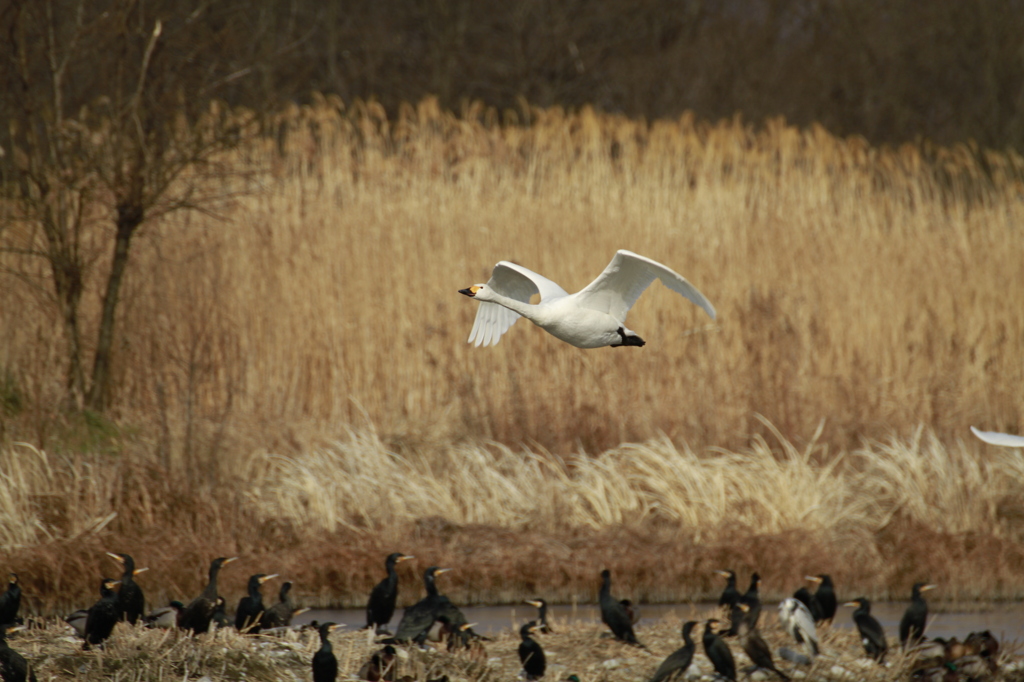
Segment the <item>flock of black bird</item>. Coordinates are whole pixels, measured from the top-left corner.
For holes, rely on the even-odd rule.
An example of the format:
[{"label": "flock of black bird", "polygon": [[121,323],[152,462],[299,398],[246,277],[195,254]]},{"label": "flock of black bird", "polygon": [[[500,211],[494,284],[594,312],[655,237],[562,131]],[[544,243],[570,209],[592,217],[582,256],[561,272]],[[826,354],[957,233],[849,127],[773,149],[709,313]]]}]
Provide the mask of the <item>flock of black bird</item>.
[{"label": "flock of black bird", "polygon": [[[225,599],[217,593],[218,572],[237,558],[216,558],[211,564],[206,589],[186,606],[179,601],[144,615],[145,594],[133,578],[141,572],[130,555],[108,553],[123,569],[121,580],[101,579],[100,598],[92,607],[65,618],[84,640],[83,649],[103,645],[118,622],[145,623],[151,627],[175,627],[192,634],[206,633],[213,627],[235,627],[242,633],[274,632],[288,627],[299,610],[289,597],[290,582],[283,583],[277,604],[265,606],[260,586],[277,575],[255,574],[248,580],[247,595],[240,600],[232,624],[225,614]],[[394,615],[398,592],[397,564],[414,557],[395,552],[385,559],[386,577],[372,589],[366,608],[366,629],[373,629],[383,647],[372,655],[359,672],[359,678],[371,682],[413,682],[410,676],[399,677],[396,645],[425,645],[428,640],[447,643],[448,650],[481,648],[488,638],[476,633],[459,608],[438,590],[435,579],[449,569],[429,566],[423,576],[427,596],[405,610],[393,635],[387,628]],[[900,646],[914,657],[913,679],[941,682],[982,677],[996,670],[1000,643],[988,632],[972,633],[964,640],[923,639],[929,610],[923,593],[937,586],[918,582],[912,588],[911,601],[899,625]],[[734,637],[752,663],[746,672],[762,669],[785,681],[791,678],[777,667],[771,650],[757,628],[762,609],[759,593],[760,575],[753,573],[747,592],[740,593],[734,571],[719,571],[727,580],[718,605],[728,615],[729,627],[718,629],[719,619],[705,619],[700,641],[718,676],[736,681],[736,663],[726,638]],[[839,605],[832,580],[827,574],[806,577],[817,586],[815,593],[803,587],[779,604],[779,624],[808,654],[782,647],[777,654],[795,665],[808,665],[820,652],[816,626],[833,621]],[[24,627],[18,614],[22,595],[17,575],[11,572],[6,592],[0,594],[0,676],[4,682],[26,682],[37,678],[25,659],[8,645],[6,635]],[[525,601],[538,609],[537,618],[521,626],[518,653],[525,680],[538,680],[546,674],[546,655],[535,635],[553,632],[547,621],[547,603],[541,598]],[[599,597],[601,617],[617,641],[645,649],[632,628],[638,618],[629,600],[617,600],[611,593],[611,572],[603,569]],[[867,655],[882,664],[889,648],[883,628],[871,614],[869,599],[860,597],[844,604],[855,607],[852,617]],[[649,682],[664,682],[680,676],[691,666],[696,647],[692,632],[700,623],[690,620],[681,625],[684,645],[666,658]],[[329,637],[336,623],[315,624],[322,645],[312,658],[313,682],[335,682],[339,670]]]}]

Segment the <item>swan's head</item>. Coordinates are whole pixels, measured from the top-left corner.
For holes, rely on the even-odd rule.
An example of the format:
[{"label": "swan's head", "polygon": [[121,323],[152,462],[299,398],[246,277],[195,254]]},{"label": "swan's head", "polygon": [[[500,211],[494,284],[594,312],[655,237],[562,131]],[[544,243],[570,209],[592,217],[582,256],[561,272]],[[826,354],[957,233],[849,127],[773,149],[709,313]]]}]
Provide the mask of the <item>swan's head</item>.
[{"label": "swan's head", "polygon": [[486,301],[489,297],[489,289],[483,284],[477,284],[467,288],[459,290],[460,293],[472,298],[479,298]]}]

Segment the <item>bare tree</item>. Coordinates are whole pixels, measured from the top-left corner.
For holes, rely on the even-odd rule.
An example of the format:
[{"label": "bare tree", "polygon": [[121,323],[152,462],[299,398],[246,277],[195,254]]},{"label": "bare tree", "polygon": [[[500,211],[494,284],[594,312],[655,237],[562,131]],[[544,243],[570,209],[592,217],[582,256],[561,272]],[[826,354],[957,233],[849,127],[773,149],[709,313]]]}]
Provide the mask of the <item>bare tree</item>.
[{"label": "bare tree", "polygon": [[[132,0],[13,0],[0,14],[3,60],[0,66],[0,117],[8,123],[0,133],[0,177],[4,197],[11,203],[10,220],[0,224],[0,248],[41,259],[48,265],[51,285],[47,294],[60,311],[67,347],[67,386],[70,399],[78,406],[102,411],[111,401],[111,367],[119,300],[134,237],[147,220],[177,209],[207,209],[218,191],[207,181],[228,171],[217,159],[246,136],[252,119],[213,101],[218,89],[252,71],[222,58],[225,47],[240,39],[231,16],[245,7],[205,2],[136,2]],[[89,269],[103,263],[100,318],[87,325],[81,319],[81,299]],[[87,371],[86,332],[92,352],[91,371]],[[30,279],[30,271],[12,273]],[[97,249],[109,250],[103,259]]]}]

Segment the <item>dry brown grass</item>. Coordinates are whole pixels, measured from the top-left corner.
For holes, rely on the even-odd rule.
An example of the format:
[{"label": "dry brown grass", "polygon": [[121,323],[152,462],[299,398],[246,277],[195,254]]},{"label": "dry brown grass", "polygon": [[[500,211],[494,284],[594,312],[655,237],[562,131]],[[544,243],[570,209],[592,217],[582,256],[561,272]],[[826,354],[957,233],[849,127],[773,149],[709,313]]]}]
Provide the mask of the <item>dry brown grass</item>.
[{"label": "dry brown grass", "polygon": [[[756,131],[737,122],[637,121],[592,112],[530,111],[528,127],[498,125],[498,114],[472,107],[453,117],[428,99],[389,123],[378,106],[325,101],[281,117],[283,147],[257,142],[239,152],[236,164],[266,172],[245,176],[247,195],[216,206],[216,215],[176,213],[150,225],[135,246],[117,352],[115,424],[77,422],[59,410],[63,391],[60,322],[30,288],[8,279],[0,289],[0,406],[7,442],[0,456],[3,562],[32,568],[39,608],[88,598],[95,590],[96,556],[122,542],[154,568],[153,581],[169,596],[197,592],[210,557],[238,553],[295,571],[311,601],[361,600],[393,547],[465,567],[454,588],[481,599],[510,599],[552,573],[561,596],[592,595],[595,566],[616,560],[652,598],[707,594],[710,568],[757,567],[781,588],[813,565],[875,594],[902,593],[914,576],[982,578],[957,581],[960,597],[1022,595],[1021,465],[1009,452],[961,440],[969,424],[1005,431],[1024,431],[1024,188],[1019,157],[917,147],[888,150],[775,124]],[[575,290],[591,280],[618,247],[659,258],[692,280],[719,309],[716,323],[656,285],[632,311],[629,324],[649,341],[643,350],[574,350],[521,320],[495,349],[465,344],[476,308],[455,290],[485,278],[496,260],[513,259]],[[82,317],[93,320],[99,297],[96,272],[87,277]],[[97,238],[84,244],[99,269],[108,256]],[[530,561],[516,555],[512,539],[530,546]],[[32,268],[8,253],[0,265]]]},{"label": "dry brown grass", "polygon": [[[0,495],[15,501],[5,512],[4,562],[25,575],[29,610],[46,612],[92,600],[96,578],[115,569],[102,552],[129,551],[154,570],[142,579],[152,602],[190,598],[200,591],[211,557],[241,554],[244,562],[225,571],[220,582],[228,594],[241,594],[248,574],[272,571],[296,582],[300,599],[311,605],[361,604],[380,575],[382,556],[396,549],[418,556],[415,568],[404,568],[414,586],[425,565],[453,565],[450,592],[466,602],[513,602],[538,589],[562,602],[593,600],[598,570],[610,566],[643,601],[675,601],[710,597],[721,588],[712,571],[723,566],[763,574],[765,595],[787,596],[808,572],[831,572],[844,591],[903,598],[909,583],[923,579],[941,583],[945,600],[1019,598],[1024,584],[1016,567],[1024,557],[1024,461],[1013,451],[998,448],[980,458],[963,443],[947,448],[930,433],[833,454],[816,445],[799,450],[783,439],[773,447],[761,438],[745,450],[697,452],[678,448],[666,439],[626,445],[604,452],[563,457],[491,443],[454,445],[402,454],[387,448],[373,430],[353,431],[348,439],[296,455],[258,454],[217,489],[189,488],[189,481],[100,456],[63,457],[18,445],[5,451],[0,473],[18,486],[0,485]],[[406,590],[402,600],[416,600],[419,590]]]},{"label": "dry brown grass", "polygon": [[[202,424],[228,424],[278,436],[294,423],[351,424],[367,419],[388,436],[438,431],[453,441],[468,435],[511,443],[535,441],[560,452],[600,449],[665,434],[675,442],[736,447],[765,429],[752,415],[762,413],[790,439],[807,438],[825,418],[824,441],[840,447],[928,425],[944,439],[961,436],[970,422],[1005,431],[1024,431],[1024,255],[1021,159],[987,153],[984,168],[967,149],[881,148],[776,124],[756,131],[735,121],[711,126],[688,118],[647,123],[591,112],[531,111],[530,127],[499,127],[492,113],[469,107],[461,118],[440,111],[429,99],[390,123],[374,105],[357,105],[342,114],[340,102],[330,101],[283,116],[285,154],[270,144],[245,148],[236,163],[271,171],[250,196],[217,208],[222,220],[199,214],[176,214],[150,226],[137,245],[118,350],[117,414],[162,434],[173,454],[193,447]],[[716,324],[659,286],[643,296],[629,321],[650,343],[642,352],[574,350],[520,321],[496,349],[476,349],[464,344],[477,306],[454,291],[485,277],[497,259],[513,259],[575,290],[591,280],[619,247],[655,256],[690,278],[721,311]],[[61,395],[60,326],[12,279],[0,295],[0,365],[11,371],[36,410],[50,416]],[[95,278],[89,277],[85,311],[99,304]]]},{"label": "dry brown grass", "polygon": [[[193,639],[169,632],[119,626],[103,651],[82,652],[80,642],[64,624],[50,624],[44,629],[22,632],[10,643],[34,665],[40,680],[52,679],[153,681],[208,678],[215,679],[248,679],[263,682],[309,679],[311,656],[320,644],[316,632],[290,633],[282,637],[244,637],[229,629]],[[554,634],[538,636],[549,662],[545,679],[562,680],[575,673],[582,682],[633,682],[650,678],[662,660],[682,644],[679,633],[681,620],[698,620],[719,615],[715,612],[683,607],[681,613],[639,626],[637,636],[648,648],[647,652],[600,637],[607,629],[599,624],[570,623],[554,619]],[[521,669],[517,655],[519,636],[509,629],[494,636],[482,652],[420,651],[414,648],[400,652],[398,672],[420,682],[446,674],[451,680],[480,682],[515,679]],[[846,682],[852,680],[877,681],[906,679],[915,662],[897,650],[889,655],[886,667],[865,658],[858,638],[850,629],[826,628],[818,632],[823,653],[812,666],[794,669],[794,665],[776,660],[781,670],[806,675],[806,679]],[[366,632],[337,631],[331,638],[339,666],[339,679],[353,679],[365,660],[379,647]],[[800,650],[778,627],[774,609],[766,608],[761,620],[761,632],[774,651],[783,646]],[[699,642],[703,626],[696,629],[698,644],[690,674],[709,676],[714,672]],[[1003,667],[1008,671],[1003,679],[1021,679],[1019,654],[1004,642]],[[730,644],[738,670],[751,664],[734,640]]]}]

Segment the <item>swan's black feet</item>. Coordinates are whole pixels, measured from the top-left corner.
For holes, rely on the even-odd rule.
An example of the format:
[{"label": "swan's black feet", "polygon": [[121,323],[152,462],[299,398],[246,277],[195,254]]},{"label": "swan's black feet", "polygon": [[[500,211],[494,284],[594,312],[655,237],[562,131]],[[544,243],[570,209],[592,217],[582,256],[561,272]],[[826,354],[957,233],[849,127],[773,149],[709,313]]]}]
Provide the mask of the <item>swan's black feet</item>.
[{"label": "swan's black feet", "polygon": [[624,327],[619,327],[617,331],[623,342],[619,344],[612,344],[612,347],[634,346],[641,347],[645,345],[645,341],[637,335],[626,335]]}]

